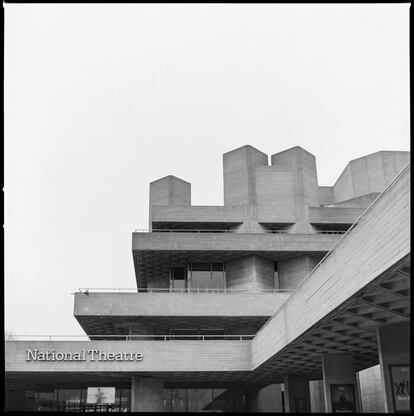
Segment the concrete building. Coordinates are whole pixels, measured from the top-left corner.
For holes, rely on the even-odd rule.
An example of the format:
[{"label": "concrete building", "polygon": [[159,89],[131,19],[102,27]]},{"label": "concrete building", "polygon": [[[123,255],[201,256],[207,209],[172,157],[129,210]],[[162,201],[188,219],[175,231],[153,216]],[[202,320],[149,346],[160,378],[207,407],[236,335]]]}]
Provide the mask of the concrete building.
[{"label": "concrete building", "polygon": [[5,341],[6,410],[90,410],[133,411],[317,412],[358,411],[396,412],[409,410],[410,238],[410,183],[409,152],[382,151],[351,161],[333,186],[318,186],[315,156],[298,146],[272,155],[269,164],[267,155],[249,145],[223,154],[224,206],[192,206],[190,183],[171,175],[150,183],[149,230],[136,230],[132,235],[132,255],[135,268],[137,290],[85,289],[75,293],[74,315],[87,335],[86,340],[20,339]]}]

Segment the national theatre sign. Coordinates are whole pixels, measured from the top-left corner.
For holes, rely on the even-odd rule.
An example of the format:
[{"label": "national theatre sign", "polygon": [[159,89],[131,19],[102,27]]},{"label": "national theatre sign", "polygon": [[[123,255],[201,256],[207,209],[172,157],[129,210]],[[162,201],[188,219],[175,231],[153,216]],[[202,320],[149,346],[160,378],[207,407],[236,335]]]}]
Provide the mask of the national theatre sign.
[{"label": "national theatre sign", "polygon": [[97,349],[83,349],[78,352],[56,352],[56,350],[47,350],[42,352],[37,349],[27,349],[26,361],[139,361],[143,360],[143,353],[127,352],[107,352]]}]

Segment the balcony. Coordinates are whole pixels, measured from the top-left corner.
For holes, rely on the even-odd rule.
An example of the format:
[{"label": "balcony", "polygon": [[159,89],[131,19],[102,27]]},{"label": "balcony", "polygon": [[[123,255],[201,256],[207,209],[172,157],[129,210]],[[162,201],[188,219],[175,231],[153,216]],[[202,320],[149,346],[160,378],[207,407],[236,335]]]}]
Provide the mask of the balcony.
[{"label": "balcony", "polygon": [[261,328],[268,319],[288,299],[292,290],[263,289],[259,291],[230,289],[191,290],[149,289],[119,289],[108,292],[103,289],[83,289],[75,294],[74,315],[87,334],[124,334],[131,330],[135,333],[157,333],[168,334],[171,328],[225,328],[228,334],[254,334]]},{"label": "balcony", "polygon": [[339,237],[335,234],[326,233],[304,234],[291,234],[284,231],[266,230],[259,232],[240,233],[229,230],[191,230],[162,229],[152,232],[147,232],[140,230],[133,233],[132,248],[133,252],[167,251],[186,251],[193,252],[197,251],[212,252],[247,252],[251,253],[281,252],[327,252]]},{"label": "balcony", "polygon": [[257,255],[273,261],[277,261],[287,257],[306,253],[314,254],[318,256],[327,253],[341,236],[341,232],[322,232],[311,234],[292,234],[279,230],[264,230],[260,232],[239,233],[228,230],[157,230],[157,232],[146,232],[141,230],[132,234],[132,248],[137,281],[137,287],[143,287],[147,281],[155,281],[162,276],[168,276],[169,268],[173,265],[182,265],[189,262],[206,261],[221,261],[226,262],[249,255]]}]

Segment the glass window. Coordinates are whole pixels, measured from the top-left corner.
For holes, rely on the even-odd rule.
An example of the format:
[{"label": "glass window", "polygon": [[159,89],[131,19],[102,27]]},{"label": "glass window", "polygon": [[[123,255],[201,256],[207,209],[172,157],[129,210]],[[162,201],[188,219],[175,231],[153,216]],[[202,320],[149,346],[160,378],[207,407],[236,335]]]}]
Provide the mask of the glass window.
[{"label": "glass window", "polygon": [[[200,388],[202,389],[164,389],[164,412],[192,412],[196,413],[203,412],[232,412],[232,407],[230,390],[224,389]],[[245,411],[245,406],[240,408]]]},{"label": "glass window", "polygon": [[187,288],[187,269],[184,267],[173,267],[171,271],[171,284],[172,288],[177,289],[183,289]]},{"label": "glass window", "polygon": [[49,411],[55,411],[55,400],[54,393],[53,391],[51,392],[40,392],[38,393],[37,404],[37,410],[38,412]]},{"label": "glass window", "polygon": [[172,389],[171,396],[171,406],[172,412],[187,412],[187,390],[185,389]]},{"label": "glass window", "polygon": [[34,391],[25,391],[25,411],[36,411],[36,395]]},{"label": "glass window", "polygon": [[190,276],[190,287],[193,289],[225,289],[225,281],[224,262],[193,262],[189,264]]},{"label": "glass window", "polygon": [[191,277],[191,288],[194,289],[207,289],[211,287],[211,271],[198,271],[192,270]]},{"label": "glass window", "polygon": [[130,411],[131,389],[123,389],[118,391],[120,391],[120,411],[122,412],[126,412]]},{"label": "glass window", "polygon": [[211,285],[213,289],[224,289],[225,287],[225,280],[224,276],[223,271],[212,271],[212,278]]},{"label": "glass window", "polygon": [[58,407],[59,411],[79,411],[81,403],[81,389],[59,389],[57,396]]},{"label": "glass window", "polygon": [[213,398],[211,389],[188,389],[188,412],[199,412],[211,410],[210,409]]},{"label": "glass window", "polygon": [[221,412],[230,412],[232,411],[230,391],[225,389],[213,389],[213,400],[211,408],[212,411]]},{"label": "glass window", "polygon": [[171,412],[172,410],[171,406],[172,398],[172,390],[170,389],[164,389],[164,412]]}]

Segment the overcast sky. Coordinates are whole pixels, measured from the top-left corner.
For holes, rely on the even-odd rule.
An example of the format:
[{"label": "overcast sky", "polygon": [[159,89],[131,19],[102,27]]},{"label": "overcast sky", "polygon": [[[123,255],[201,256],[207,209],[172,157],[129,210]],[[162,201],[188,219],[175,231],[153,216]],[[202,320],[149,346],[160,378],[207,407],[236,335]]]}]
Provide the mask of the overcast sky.
[{"label": "overcast sky", "polygon": [[247,143],[270,155],[298,144],[316,156],[319,185],[333,185],[348,161],[380,150],[409,150],[409,5],[163,5],[41,5],[5,4],[5,105],[6,329],[17,334],[83,334],[73,315],[73,292],[80,287],[135,287],[135,281],[131,250],[131,231],[148,226],[148,182],[172,174],[192,183],[192,203],[196,205],[223,205],[222,154]]}]

